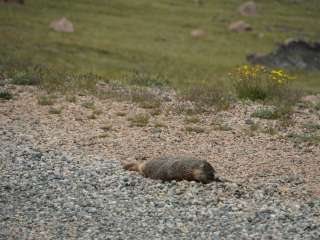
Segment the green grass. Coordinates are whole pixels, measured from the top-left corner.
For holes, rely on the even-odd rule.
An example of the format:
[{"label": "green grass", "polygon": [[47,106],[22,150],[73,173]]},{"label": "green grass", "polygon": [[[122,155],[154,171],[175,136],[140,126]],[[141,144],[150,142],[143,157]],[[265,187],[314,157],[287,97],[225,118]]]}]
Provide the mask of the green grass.
[{"label": "green grass", "polygon": [[320,110],[320,101],[314,104],[314,109],[318,111]]},{"label": "green grass", "polygon": [[[279,104],[275,109],[271,109],[268,107],[261,107],[251,114],[251,117],[259,118],[264,119],[272,120],[276,119],[280,119],[282,123],[283,124],[288,125],[286,124],[290,125],[291,116],[293,111],[292,105],[290,104]],[[276,105],[278,104],[276,103],[275,103]]]},{"label": "green grass", "polygon": [[[273,49],[277,43],[291,37],[295,37],[302,34],[313,40],[319,39],[320,25],[314,23],[320,21],[320,5],[318,0],[309,0],[297,5],[284,0],[272,0],[268,1],[258,0],[258,16],[249,18],[240,16],[236,10],[242,1],[209,0],[200,6],[193,1],[179,0],[172,1],[166,0],[153,1],[147,0],[98,0],[94,1],[84,0],[68,0],[62,1],[40,0],[30,0],[23,6],[12,4],[1,4],[0,13],[0,52],[1,56],[0,65],[0,72],[10,61],[16,64],[16,59],[24,63],[45,63],[51,68],[78,74],[92,72],[109,79],[121,78],[123,74],[137,71],[151,73],[151,77],[147,75],[129,78],[129,83],[136,85],[166,85],[168,80],[171,85],[178,88],[187,86],[202,81],[209,83],[226,80],[227,73],[238,65],[245,63],[246,54],[257,52],[267,53]],[[320,91],[319,73],[295,73],[298,77],[297,86],[316,91]],[[61,33],[55,32],[48,27],[51,21],[63,16],[68,17],[75,25],[75,33]],[[227,27],[230,22],[241,19],[252,25],[254,31],[247,33],[236,33],[228,31]],[[190,37],[190,31],[199,27],[208,33],[207,38],[197,40]],[[59,81],[59,76],[50,81]],[[30,79],[28,75],[22,79]],[[265,35],[260,39],[259,34]],[[154,76],[167,76],[165,78]]]},{"label": "green grass", "polygon": [[81,104],[82,107],[89,109],[93,109],[94,111],[95,107],[95,102],[91,100],[90,101],[86,101]]},{"label": "green grass", "polygon": [[162,76],[161,74],[154,75],[149,73],[136,71],[131,71],[133,72],[128,72],[124,77],[125,82],[131,85],[146,87],[163,87],[169,84],[169,81],[166,76]]},{"label": "green grass", "polygon": [[259,118],[264,119],[277,119],[278,117],[277,111],[266,108],[260,108],[258,109],[254,112],[251,115],[251,117]]},{"label": "green grass", "polygon": [[13,84],[20,85],[38,85],[40,81],[40,79],[36,76],[37,75],[32,73],[34,72],[28,71],[20,71],[22,72],[17,72],[13,75],[12,82]]},{"label": "green grass", "polygon": [[320,125],[319,123],[308,121],[310,122],[307,122],[303,124],[303,128],[304,128],[309,131],[315,131],[320,130]]},{"label": "green grass", "polygon": [[55,101],[54,102],[54,97],[47,95],[41,95],[43,96],[39,96],[38,99],[38,104],[41,105],[53,105]]}]

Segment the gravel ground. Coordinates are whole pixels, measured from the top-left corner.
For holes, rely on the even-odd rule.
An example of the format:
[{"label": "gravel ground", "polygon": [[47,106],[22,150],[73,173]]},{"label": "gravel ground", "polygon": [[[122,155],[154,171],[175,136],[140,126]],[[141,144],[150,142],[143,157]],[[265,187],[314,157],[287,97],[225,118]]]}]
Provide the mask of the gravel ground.
[{"label": "gravel ground", "polygon": [[134,173],[129,173],[121,169],[120,161],[104,159],[98,156],[87,156],[81,153],[75,154],[51,151],[43,152],[36,149],[28,139],[1,128],[0,133],[1,146],[0,155],[1,159],[0,192],[0,239],[316,239],[320,239],[320,201],[314,198],[290,200],[284,200],[277,190],[277,183],[262,185],[258,188],[252,189],[232,183],[213,183],[205,185],[193,182],[173,182],[167,183],[146,179]]},{"label": "gravel ground", "polygon": [[[79,97],[78,103],[70,103],[57,99],[54,107],[64,107],[61,114],[48,114],[49,106],[39,106],[36,99],[40,92],[36,88],[8,86],[9,90],[14,94],[14,99],[0,102],[0,239],[316,239],[320,239],[319,161],[320,145],[296,144],[285,138],[286,131],[303,131],[302,124],[308,121],[319,122],[319,112],[311,112],[307,109],[302,109],[295,113],[295,125],[289,129],[281,130],[277,137],[257,131],[252,137],[246,134],[246,120],[256,106],[237,106],[229,111],[214,115],[199,116],[200,120],[198,124],[206,128],[207,132],[198,134],[184,132],[183,127],[184,117],[172,113],[153,116],[146,127],[130,127],[127,118],[116,113],[121,112],[129,116],[137,112],[146,111],[128,103],[119,103],[108,100],[100,100],[87,96]],[[121,167],[121,161],[156,157],[164,152],[168,154],[188,154],[209,160],[220,176],[231,180],[236,183],[213,183],[205,185],[193,182],[170,182],[165,183],[144,178],[136,173],[124,171]],[[95,119],[87,119],[92,111],[81,107],[81,103],[94,99],[96,107],[103,112]],[[232,127],[231,131],[211,129],[211,124],[217,117]],[[275,122],[253,119],[248,119],[262,126]],[[159,130],[154,124],[159,120],[168,126]],[[105,132],[102,128],[105,124],[112,122],[112,130]]]}]

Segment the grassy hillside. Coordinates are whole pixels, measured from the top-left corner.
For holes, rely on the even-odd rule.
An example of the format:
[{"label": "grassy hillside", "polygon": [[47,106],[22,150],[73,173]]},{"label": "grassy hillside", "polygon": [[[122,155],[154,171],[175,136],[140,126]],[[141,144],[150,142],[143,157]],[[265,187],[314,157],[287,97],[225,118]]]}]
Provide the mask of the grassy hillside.
[{"label": "grassy hillside", "polygon": [[[273,49],[277,43],[292,37],[304,36],[313,40],[320,40],[320,25],[315,23],[320,22],[320,5],[318,0],[309,0],[299,4],[292,3],[288,0],[257,0],[259,14],[255,17],[243,17],[236,11],[242,1],[234,0],[204,0],[204,4],[200,6],[192,0],[160,0],[156,1],[144,0],[66,0],[62,1],[42,0],[27,0],[24,6],[9,4],[0,4],[0,45],[1,61],[12,58],[39,63],[46,63],[57,68],[62,68],[78,72],[92,72],[109,77],[115,77],[133,69],[155,73],[167,74],[173,86],[178,87],[201,81],[209,82],[219,80],[226,80],[228,72],[236,66],[245,63],[245,55],[252,52],[259,52],[266,53]],[[48,27],[50,22],[63,16],[67,17],[74,23],[76,32],[72,33],[61,33],[55,32]],[[299,77],[299,84],[307,89],[320,90],[319,74],[296,73]],[[254,31],[247,33],[234,33],[227,30],[228,23],[242,19],[253,25]],[[206,39],[197,40],[190,37],[190,31],[199,28],[207,31],[208,35]]]}]

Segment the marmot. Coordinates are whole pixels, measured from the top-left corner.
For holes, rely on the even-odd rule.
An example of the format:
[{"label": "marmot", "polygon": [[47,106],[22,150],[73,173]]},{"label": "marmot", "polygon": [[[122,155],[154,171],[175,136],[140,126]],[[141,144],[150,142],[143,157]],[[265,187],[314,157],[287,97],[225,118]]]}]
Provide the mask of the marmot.
[{"label": "marmot", "polygon": [[201,182],[204,183],[208,183],[213,181],[217,181],[221,182],[222,180],[215,176],[216,173],[212,166],[206,161],[193,158],[194,157],[163,157],[149,161],[128,163],[124,164],[123,168],[130,171],[136,171],[146,177],[153,179],[157,179],[165,181],[169,181],[173,180],[180,181],[184,180]]}]

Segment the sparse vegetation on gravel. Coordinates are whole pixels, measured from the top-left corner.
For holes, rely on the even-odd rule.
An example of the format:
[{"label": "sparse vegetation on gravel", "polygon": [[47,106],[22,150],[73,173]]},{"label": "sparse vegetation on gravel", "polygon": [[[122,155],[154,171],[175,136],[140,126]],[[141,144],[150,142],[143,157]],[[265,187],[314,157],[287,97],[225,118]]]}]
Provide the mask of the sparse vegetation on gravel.
[{"label": "sparse vegetation on gravel", "polygon": [[260,108],[255,111],[255,112],[251,114],[252,117],[264,119],[277,119],[279,117],[276,111],[277,110],[266,108]]},{"label": "sparse vegetation on gravel", "polygon": [[[317,112],[307,109],[294,110],[295,123],[289,128],[293,135],[287,135],[287,130],[277,126],[278,118],[271,122],[258,118],[253,120],[249,117],[258,108],[254,102],[235,102],[233,108],[217,113],[210,111],[197,115],[181,115],[174,111],[181,102],[168,92],[171,102],[162,102],[163,114],[150,117],[139,103],[118,101],[109,98],[103,99],[93,95],[77,95],[78,101],[72,104],[58,95],[55,99],[55,108],[64,107],[59,115],[47,115],[48,107],[38,107],[37,96],[48,96],[44,90],[28,86],[14,86],[11,91],[16,101],[1,101],[0,136],[1,147],[0,182],[0,234],[6,238],[18,238],[23,234],[32,238],[69,238],[73,236],[100,239],[111,238],[115,239],[148,238],[178,238],[195,239],[220,238],[237,239],[241,236],[251,239],[258,235],[276,238],[296,238],[303,235],[304,239],[315,239],[319,237],[318,215],[319,177],[317,157],[320,153],[319,140],[316,134],[300,135],[306,129],[304,123],[308,123],[309,132],[316,129]],[[151,180],[123,170],[119,161],[133,161],[137,159],[150,159],[164,155],[175,155],[184,153],[206,159],[213,165],[219,175],[235,183],[215,183],[204,185],[191,182],[174,182],[164,183]],[[99,118],[89,121],[86,116],[96,109],[102,110]],[[83,102],[94,102],[95,109],[82,107]],[[120,116],[130,116],[129,123],[137,127],[128,127],[128,119]],[[253,135],[246,134],[249,127],[255,131]],[[225,126],[231,126],[233,131],[223,131]],[[122,226],[120,230],[114,227],[114,222]],[[212,123],[221,125],[219,129],[213,128]],[[184,127],[186,118],[191,123]],[[276,125],[278,132],[273,136]]]},{"label": "sparse vegetation on gravel", "polygon": [[131,126],[141,127],[145,127],[149,122],[150,116],[147,114],[140,113],[128,118],[128,119],[131,123]]},{"label": "sparse vegetation on gravel", "polygon": [[300,134],[292,133],[288,135],[288,137],[289,139],[296,143],[308,143],[313,144],[320,145],[320,135],[318,135],[310,133],[304,133]]},{"label": "sparse vegetation on gravel", "polygon": [[206,131],[205,128],[204,128],[200,126],[196,126],[192,125],[194,126],[186,126],[185,130],[187,131],[185,132],[203,133],[207,132]]},{"label": "sparse vegetation on gravel", "polygon": [[38,97],[38,104],[41,105],[53,105],[55,101],[53,96],[47,95],[42,95]]}]

